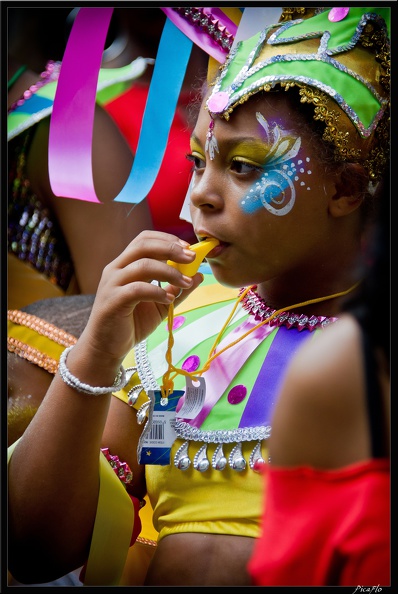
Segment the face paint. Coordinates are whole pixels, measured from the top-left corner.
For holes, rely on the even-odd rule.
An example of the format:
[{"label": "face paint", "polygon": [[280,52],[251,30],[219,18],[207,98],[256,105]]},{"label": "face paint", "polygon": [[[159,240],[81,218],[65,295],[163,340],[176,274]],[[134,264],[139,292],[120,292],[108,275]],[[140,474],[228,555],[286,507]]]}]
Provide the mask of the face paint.
[{"label": "face paint", "polygon": [[[283,135],[281,130],[277,124],[271,129],[262,114],[257,112],[256,117],[265,132],[267,142],[271,146],[264,164],[264,173],[241,201],[242,210],[247,213],[254,213],[263,205],[269,212],[277,216],[282,216],[288,213],[293,207],[295,201],[296,193],[293,181],[298,182],[300,178],[299,173],[306,173],[302,159],[295,163],[294,159],[297,155],[301,146],[301,138],[295,138],[289,135]],[[311,174],[311,170],[307,170],[307,174]],[[305,186],[305,181],[299,183]],[[309,157],[305,160],[309,163]]]}]

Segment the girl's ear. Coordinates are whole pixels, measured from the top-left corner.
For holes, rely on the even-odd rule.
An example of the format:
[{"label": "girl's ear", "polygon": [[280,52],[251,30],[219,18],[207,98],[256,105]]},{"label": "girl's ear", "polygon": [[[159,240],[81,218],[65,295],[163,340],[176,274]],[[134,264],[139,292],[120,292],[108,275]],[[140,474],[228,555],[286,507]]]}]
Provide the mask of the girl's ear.
[{"label": "girl's ear", "polygon": [[346,216],[360,207],[367,191],[368,183],[369,179],[365,169],[362,165],[354,163],[345,163],[337,175],[337,181],[335,185],[336,191],[329,201],[329,212],[331,216],[336,217]]}]

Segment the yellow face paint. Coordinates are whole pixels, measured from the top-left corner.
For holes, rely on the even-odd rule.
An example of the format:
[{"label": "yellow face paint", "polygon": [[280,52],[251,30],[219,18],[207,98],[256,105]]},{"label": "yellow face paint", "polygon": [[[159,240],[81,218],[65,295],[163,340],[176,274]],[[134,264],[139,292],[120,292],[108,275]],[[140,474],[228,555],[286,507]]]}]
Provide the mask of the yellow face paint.
[{"label": "yellow face paint", "polygon": [[200,157],[204,159],[204,153],[203,149],[197,140],[196,137],[191,137],[190,142],[190,149],[192,153],[197,153]]},{"label": "yellow face paint", "polygon": [[268,144],[256,141],[248,140],[250,141],[245,141],[239,142],[231,148],[227,156],[228,161],[240,159],[249,164],[260,167],[265,164],[271,147]]},{"label": "yellow face paint", "polygon": [[[254,140],[251,138],[240,140],[231,140],[226,142],[225,145],[229,146],[228,151],[226,154],[226,160],[229,161],[241,159],[249,164],[260,167],[265,164],[272,148],[269,143]],[[196,138],[197,137],[192,137],[190,142],[191,152],[199,158],[205,160],[203,149]]]}]

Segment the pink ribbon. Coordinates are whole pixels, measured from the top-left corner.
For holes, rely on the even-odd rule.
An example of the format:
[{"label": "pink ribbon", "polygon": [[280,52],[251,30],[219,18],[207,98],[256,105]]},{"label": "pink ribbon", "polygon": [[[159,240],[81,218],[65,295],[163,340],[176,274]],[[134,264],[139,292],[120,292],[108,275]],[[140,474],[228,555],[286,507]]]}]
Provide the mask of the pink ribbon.
[{"label": "pink ribbon", "polygon": [[97,83],[107,33],[113,10],[111,6],[110,7],[81,8],[75,19],[62,62],[52,113],[49,138],[49,174],[51,186],[55,195],[81,199],[92,202],[99,202],[94,188],[91,156]]}]

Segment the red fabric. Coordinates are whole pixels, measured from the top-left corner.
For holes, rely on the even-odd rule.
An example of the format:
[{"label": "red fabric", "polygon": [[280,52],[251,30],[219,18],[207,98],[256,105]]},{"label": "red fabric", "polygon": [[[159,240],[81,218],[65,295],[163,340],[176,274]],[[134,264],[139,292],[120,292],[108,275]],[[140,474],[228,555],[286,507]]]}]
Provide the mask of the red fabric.
[{"label": "red fabric", "polygon": [[[184,238],[185,233],[192,237],[192,225],[179,219],[180,212],[186,195],[190,179],[191,165],[186,158],[186,154],[190,152],[190,131],[180,114],[176,111],[172,124],[163,161],[157,177],[148,197],[154,228],[158,230],[174,233]],[[149,87],[137,84],[121,95],[104,106],[119,127],[134,153],[136,152]]]},{"label": "red fabric", "polygon": [[134,523],[131,540],[130,543],[130,547],[134,544],[141,531],[142,528],[141,521],[139,514],[140,506],[140,500],[137,498],[129,494],[131,500],[134,508]]},{"label": "red fabric", "polygon": [[[141,521],[139,514],[140,504],[140,500],[137,498],[129,494],[131,500],[134,508],[134,524],[130,544],[130,548],[134,544],[141,531],[142,526]],[[83,565],[79,575],[79,580],[84,584],[85,574],[86,574],[87,562]]]},{"label": "red fabric", "polygon": [[390,585],[390,468],[388,460],[378,459],[332,471],[320,471],[305,467],[296,468],[266,467],[265,472],[266,493],[261,536],[256,542],[252,557],[248,566],[254,585],[263,586],[358,586],[356,585],[386,586]]}]

